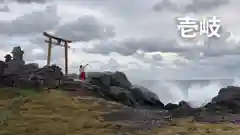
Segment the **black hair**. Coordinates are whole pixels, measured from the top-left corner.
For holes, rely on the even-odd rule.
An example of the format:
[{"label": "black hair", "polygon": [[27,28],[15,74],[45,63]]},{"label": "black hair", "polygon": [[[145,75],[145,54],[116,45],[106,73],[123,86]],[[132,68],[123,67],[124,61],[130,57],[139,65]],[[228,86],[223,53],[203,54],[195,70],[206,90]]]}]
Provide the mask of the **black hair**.
[{"label": "black hair", "polygon": [[80,65],[80,69],[81,68],[84,66]]}]

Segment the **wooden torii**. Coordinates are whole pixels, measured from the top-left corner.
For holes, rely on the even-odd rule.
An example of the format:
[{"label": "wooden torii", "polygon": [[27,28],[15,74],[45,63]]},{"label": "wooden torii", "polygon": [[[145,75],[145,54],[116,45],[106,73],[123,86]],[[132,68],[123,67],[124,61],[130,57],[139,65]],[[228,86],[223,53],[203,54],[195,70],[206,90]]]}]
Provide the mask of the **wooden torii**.
[{"label": "wooden torii", "polygon": [[[68,43],[72,43],[72,41],[60,38],[52,35],[46,32],[43,32],[43,35],[49,38],[47,39],[49,40],[45,40],[45,43],[48,43],[48,52],[47,61],[47,65],[51,66],[50,65],[51,57],[51,52],[52,44],[59,46],[61,46],[65,48],[65,75],[68,75],[68,48],[70,48],[70,46],[68,46]],[[53,42],[53,39],[57,40],[55,41],[57,42]],[[65,44],[60,44],[63,42]]]}]

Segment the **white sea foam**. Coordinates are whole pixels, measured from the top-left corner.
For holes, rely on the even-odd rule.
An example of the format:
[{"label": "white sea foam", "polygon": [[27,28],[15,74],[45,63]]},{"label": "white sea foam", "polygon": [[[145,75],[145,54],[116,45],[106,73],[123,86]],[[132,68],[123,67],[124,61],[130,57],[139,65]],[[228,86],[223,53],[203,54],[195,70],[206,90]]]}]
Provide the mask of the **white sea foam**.
[{"label": "white sea foam", "polygon": [[[209,81],[207,84],[203,85],[196,83],[198,81],[194,79],[195,83],[191,84],[191,82],[187,88],[180,87],[176,82],[177,81],[160,81],[156,80],[152,81],[147,81],[135,82],[141,84],[158,95],[160,99],[164,104],[171,103],[178,103],[178,102],[183,100],[188,102],[192,107],[198,107],[202,106],[207,103],[210,102],[213,97],[217,96],[218,93],[221,88],[228,86],[240,86],[240,79],[236,78],[235,77],[231,83],[229,83],[223,84],[216,80],[210,81],[212,80],[207,80]],[[190,80],[184,80],[187,81],[192,81]]]}]

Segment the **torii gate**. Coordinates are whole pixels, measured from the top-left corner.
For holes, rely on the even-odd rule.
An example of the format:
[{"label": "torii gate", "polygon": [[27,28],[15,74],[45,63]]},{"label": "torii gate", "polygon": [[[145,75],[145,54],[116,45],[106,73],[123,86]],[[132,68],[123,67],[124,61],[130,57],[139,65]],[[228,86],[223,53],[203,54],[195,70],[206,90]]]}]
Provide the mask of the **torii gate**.
[{"label": "torii gate", "polygon": [[[70,48],[70,46],[68,46],[68,43],[72,43],[72,41],[60,38],[52,35],[46,32],[43,32],[43,35],[49,38],[47,39],[49,40],[45,40],[46,43],[48,43],[48,52],[47,61],[47,65],[50,65],[51,57],[51,52],[52,44],[59,46],[61,46],[65,48],[65,75],[68,75],[68,48]],[[52,42],[53,39],[57,40],[57,42]],[[61,44],[61,42],[64,42],[64,44]]]}]

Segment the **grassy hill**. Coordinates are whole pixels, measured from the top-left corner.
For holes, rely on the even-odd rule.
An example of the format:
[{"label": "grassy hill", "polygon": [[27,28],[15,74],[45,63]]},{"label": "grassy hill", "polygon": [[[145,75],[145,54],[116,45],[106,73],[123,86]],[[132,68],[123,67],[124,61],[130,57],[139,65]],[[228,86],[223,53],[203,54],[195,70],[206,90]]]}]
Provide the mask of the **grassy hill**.
[{"label": "grassy hill", "polygon": [[155,129],[150,132],[146,133],[131,132],[131,127],[128,125],[123,123],[106,122],[101,115],[114,111],[122,107],[122,105],[113,102],[109,102],[104,100],[91,97],[75,97],[69,96],[66,92],[54,90],[46,91],[22,90],[6,88],[4,89],[0,89],[0,135],[127,135],[134,134],[163,135],[177,135],[175,134],[184,135],[188,134],[191,135],[204,135],[208,134],[213,135],[240,135],[240,126],[227,124],[207,124],[192,122],[191,118],[187,119],[176,120],[172,122],[171,126],[159,129]]}]

